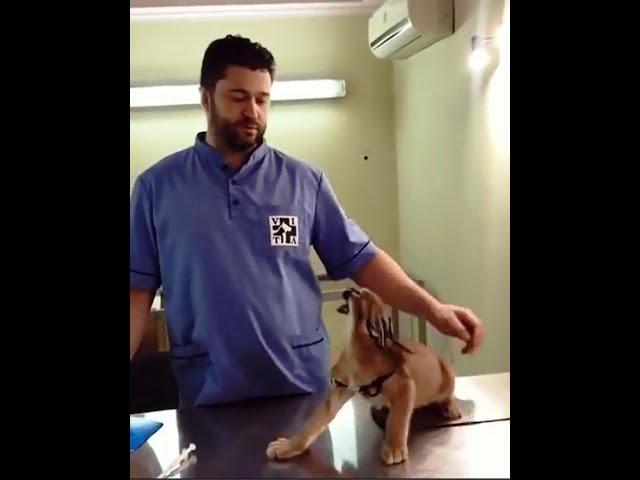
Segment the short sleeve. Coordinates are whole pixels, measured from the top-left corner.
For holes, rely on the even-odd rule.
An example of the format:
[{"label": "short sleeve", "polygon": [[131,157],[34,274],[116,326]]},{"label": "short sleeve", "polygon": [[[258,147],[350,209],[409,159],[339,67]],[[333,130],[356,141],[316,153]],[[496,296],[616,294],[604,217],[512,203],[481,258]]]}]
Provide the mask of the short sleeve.
[{"label": "short sleeve", "polygon": [[152,213],[152,200],[149,190],[139,176],[135,183],[130,201],[130,289],[148,290],[154,292],[160,287],[161,283],[156,234]]},{"label": "short sleeve", "polygon": [[336,280],[352,277],[374,257],[377,250],[374,244],[368,236],[355,221],[348,217],[342,208],[326,176],[322,174],[320,178],[317,196],[312,238],[312,243],[330,278]]}]

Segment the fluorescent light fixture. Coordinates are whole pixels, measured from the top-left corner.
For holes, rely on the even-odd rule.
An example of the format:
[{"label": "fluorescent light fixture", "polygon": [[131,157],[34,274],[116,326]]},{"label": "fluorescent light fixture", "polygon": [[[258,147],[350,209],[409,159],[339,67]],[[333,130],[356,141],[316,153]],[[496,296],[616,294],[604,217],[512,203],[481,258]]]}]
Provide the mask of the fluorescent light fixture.
[{"label": "fluorescent light fixture", "polygon": [[[166,85],[160,86],[130,87],[130,108],[141,108],[200,105],[200,94],[198,85]],[[280,81],[274,82],[271,92],[271,98],[272,102],[318,99],[340,98],[346,96],[346,85],[344,80],[326,79],[302,80]]]},{"label": "fluorescent light fixture", "polygon": [[196,105],[200,103],[200,93],[197,85],[168,85],[164,86],[134,87],[130,89],[130,108],[138,108],[168,106],[173,106]]},{"label": "fluorescent light fixture", "polygon": [[317,80],[281,81],[274,82],[271,93],[272,101],[285,101],[311,99],[323,99],[344,97],[346,94],[346,86],[344,80],[321,79]]}]

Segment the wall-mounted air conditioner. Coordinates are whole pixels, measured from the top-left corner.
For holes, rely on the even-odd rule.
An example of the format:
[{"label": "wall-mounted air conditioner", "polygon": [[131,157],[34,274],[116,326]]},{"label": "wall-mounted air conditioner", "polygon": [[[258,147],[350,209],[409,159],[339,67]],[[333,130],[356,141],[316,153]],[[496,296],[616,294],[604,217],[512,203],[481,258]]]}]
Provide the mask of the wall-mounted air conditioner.
[{"label": "wall-mounted air conditioner", "polygon": [[401,59],[406,58],[453,34],[454,28],[454,13],[453,0],[388,0],[376,10],[369,20],[368,33],[370,49],[377,58]]}]

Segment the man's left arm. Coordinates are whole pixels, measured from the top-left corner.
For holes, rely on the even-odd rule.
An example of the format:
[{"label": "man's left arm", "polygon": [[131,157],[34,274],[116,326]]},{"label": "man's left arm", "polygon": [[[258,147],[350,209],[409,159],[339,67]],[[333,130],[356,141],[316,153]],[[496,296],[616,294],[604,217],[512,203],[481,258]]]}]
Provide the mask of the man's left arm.
[{"label": "man's left arm", "polygon": [[381,297],[384,302],[405,312],[425,318],[444,334],[459,338],[467,344],[463,352],[470,353],[481,345],[484,334],[484,328],[481,322],[469,309],[441,303],[410,279],[396,262],[387,254],[375,245],[357,223],[347,216],[342,208],[332,187],[325,175],[321,174],[318,179],[318,188],[312,232],[312,243],[326,269],[328,276],[335,281],[349,277],[361,286],[369,289]]},{"label": "man's left arm", "polygon": [[375,255],[351,278],[359,285],[372,291],[381,297],[384,302],[400,310],[426,319],[444,334],[458,338],[467,343],[462,353],[472,353],[481,346],[484,336],[484,325],[470,309],[454,305],[444,304],[440,302],[410,278],[390,255],[378,248]]}]

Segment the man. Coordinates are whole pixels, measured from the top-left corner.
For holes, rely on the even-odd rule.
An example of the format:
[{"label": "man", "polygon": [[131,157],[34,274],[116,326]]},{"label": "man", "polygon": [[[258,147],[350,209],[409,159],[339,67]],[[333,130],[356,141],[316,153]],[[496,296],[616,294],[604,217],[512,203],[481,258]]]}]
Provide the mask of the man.
[{"label": "man", "polygon": [[183,406],[228,402],[253,397],[318,391],[328,386],[328,341],[321,315],[321,293],[308,257],[313,246],[332,279],[351,278],[399,309],[428,319],[439,331],[466,341],[465,353],[474,351],[483,341],[483,325],[469,309],[440,303],[410,280],[394,260],[372,242],[353,220],[345,215],[324,173],[268,146],[264,140],[275,62],[270,52],[258,44],[236,35],[211,42],[204,55],[201,71],[201,103],[207,118],[207,131],[198,134],[194,145],[162,160],[138,176],[131,199],[130,312],[131,358],[139,345],[155,291],[163,284],[173,366]]}]

